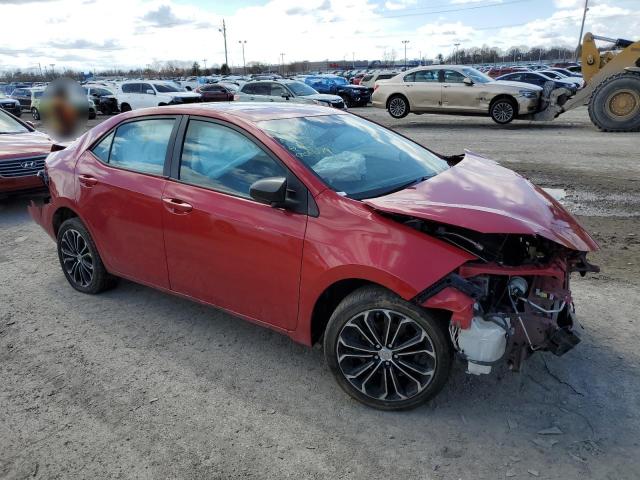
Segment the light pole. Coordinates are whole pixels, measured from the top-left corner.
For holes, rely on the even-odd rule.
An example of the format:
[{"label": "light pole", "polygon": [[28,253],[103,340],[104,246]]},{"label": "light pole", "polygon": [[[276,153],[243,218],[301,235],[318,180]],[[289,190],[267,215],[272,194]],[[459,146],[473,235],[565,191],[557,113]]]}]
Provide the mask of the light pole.
[{"label": "light pole", "polygon": [[588,5],[588,0],[585,0],[585,3],[583,17],[579,36],[578,45],[576,49],[576,60],[580,59],[579,58],[580,47],[581,45],[584,28],[586,17],[587,11],[589,10]]},{"label": "light pole", "polygon": [[226,25],[224,19],[223,20],[222,28],[219,28],[219,33],[220,31],[223,35],[224,39],[225,57],[225,66],[226,64],[228,68],[229,66],[228,61],[227,44],[226,29]]},{"label": "light pole", "polygon": [[204,65],[204,69],[206,72],[206,65],[207,59],[204,59],[202,60]]},{"label": "light pole", "polygon": [[454,55],[455,60],[455,64],[459,63],[458,62],[458,48],[460,44],[461,43],[456,43],[454,44],[455,48]]},{"label": "light pole", "polygon": [[55,76],[55,72],[54,70],[55,64],[51,63],[53,64],[50,64],[52,77],[53,76]]},{"label": "light pole", "polygon": [[407,44],[411,41],[407,40],[403,40],[402,42],[404,45],[404,67],[406,71],[407,65]]},{"label": "light pole", "polygon": [[246,70],[245,51],[245,46],[247,42],[246,40],[241,40],[237,43],[240,43],[242,47],[243,65],[243,69],[245,77],[247,73]]},{"label": "light pole", "polygon": [[285,70],[284,59],[285,53],[280,53],[281,58],[281,62],[282,66],[283,78],[285,75]]}]

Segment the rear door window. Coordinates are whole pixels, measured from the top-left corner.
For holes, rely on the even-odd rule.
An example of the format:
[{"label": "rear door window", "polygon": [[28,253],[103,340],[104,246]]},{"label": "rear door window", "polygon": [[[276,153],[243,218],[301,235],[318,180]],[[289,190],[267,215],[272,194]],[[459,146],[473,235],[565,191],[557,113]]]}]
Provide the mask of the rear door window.
[{"label": "rear door window", "polygon": [[92,153],[104,162],[117,167],[144,173],[159,175],[163,174],[167,149],[175,121],[174,119],[150,119],[130,122],[121,125],[113,132],[106,137],[93,148]]}]

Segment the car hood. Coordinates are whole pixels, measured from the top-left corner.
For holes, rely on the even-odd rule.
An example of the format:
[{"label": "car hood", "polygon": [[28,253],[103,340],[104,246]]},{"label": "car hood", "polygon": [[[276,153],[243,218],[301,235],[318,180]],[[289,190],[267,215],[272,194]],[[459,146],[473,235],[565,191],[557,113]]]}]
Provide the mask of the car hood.
[{"label": "car hood", "polygon": [[323,94],[319,93],[317,94],[307,95],[302,98],[322,101],[327,102],[331,102],[342,101],[342,98],[340,96],[331,94]]},{"label": "car hood", "polygon": [[0,97],[0,104],[19,104],[19,101],[12,98],[6,97]]},{"label": "car hood", "polygon": [[170,92],[170,95],[174,97],[181,98],[189,98],[200,97],[200,93],[190,92]]},{"label": "car hood", "polygon": [[35,132],[12,134],[0,134],[0,161],[5,160],[24,157],[46,155],[51,152],[52,140],[46,135],[40,132]]},{"label": "car hood", "polygon": [[403,190],[381,197],[364,200],[363,202],[378,211],[404,215],[461,227],[483,233],[518,234],[538,235],[573,250],[582,251],[593,251],[599,249],[597,244],[570,213],[546,192],[513,171],[503,167],[497,163],[466,151],[464,159],[456,165],[428,180]]},{"label": "car hood", "polygon": [[364,86],[360,85],[341,85],[340,84],[339,89],[354,90],[361,90],[363,91],[368,89]]},{"label": "car hood", "polygon": [[490,82],[483,85],[493,89],[498,90],[504,91],[506,89],[503,87],[513,87],[513,91],[525,89],[536,91],[543,91],[542,87],[524,82],[513,81],[509,80],[497,80],[494,82]]}]

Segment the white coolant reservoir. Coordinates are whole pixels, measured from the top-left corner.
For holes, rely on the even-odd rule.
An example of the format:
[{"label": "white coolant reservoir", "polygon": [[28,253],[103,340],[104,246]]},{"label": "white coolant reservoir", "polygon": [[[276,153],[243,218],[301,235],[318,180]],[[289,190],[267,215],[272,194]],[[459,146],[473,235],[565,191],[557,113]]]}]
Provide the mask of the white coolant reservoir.
[{"label": "white coolant reservoir", "polygon": [[482,365],[473,362],[493,362],[498,360],[503,356],[506,346],[506,334],[505,329],[493,322],[484,320],[482,317],[473,317],[470,328],[466,329],[461,329],[458,334],[458,346],[468,361],[467,373],[479,375],[491,373],[491,366],[487,365]]}]

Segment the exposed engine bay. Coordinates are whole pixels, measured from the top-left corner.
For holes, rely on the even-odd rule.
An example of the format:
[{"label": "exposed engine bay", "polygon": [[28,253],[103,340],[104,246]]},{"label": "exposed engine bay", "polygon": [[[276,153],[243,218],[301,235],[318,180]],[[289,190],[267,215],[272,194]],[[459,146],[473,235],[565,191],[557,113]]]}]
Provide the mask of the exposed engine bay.
[{"label": "exposed engine bay", "polygon": [[452,311],[449,331],[452,343],[460,356],[468,362],[468,374],[489,374],[493,365],[506,360],[512,370],[518,371],[522,362],[535,351],[548,351],[560,357],[581,342],[575,330],[578,326],[569,284],[570,273],[577,272],[584,276],[587,272],[598,272],[599,268],[586,262],[586,253],[572,250],[539,236],[511,234],[483,234],[466,229],[415,218],[394,216],[395,220],[473,254],[477,259],[461,266],[458,270],[426,289],[414,298],[414,302],[425,307]]}]

